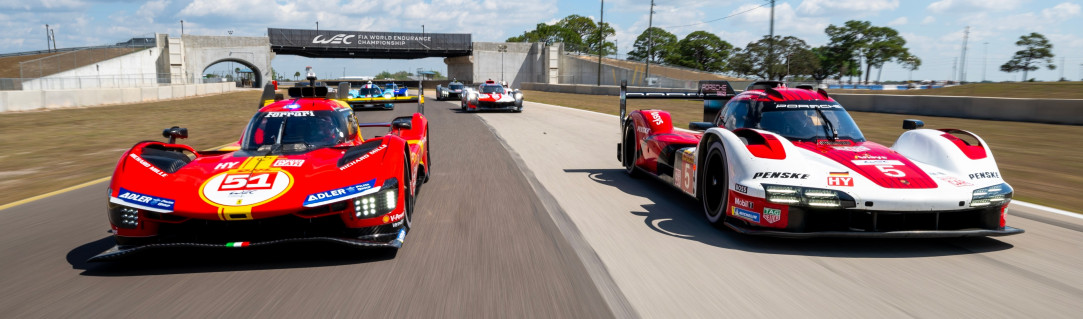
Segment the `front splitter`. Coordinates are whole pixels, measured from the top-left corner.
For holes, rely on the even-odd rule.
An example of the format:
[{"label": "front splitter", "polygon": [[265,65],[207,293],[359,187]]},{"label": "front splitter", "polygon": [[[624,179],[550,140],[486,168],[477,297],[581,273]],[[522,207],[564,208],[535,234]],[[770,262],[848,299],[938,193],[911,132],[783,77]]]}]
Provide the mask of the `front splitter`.
[{"label": "front splitter", "polygon": [[371,248],[388,247],[398,249],[402,247],[405,234],[404,230],[401,229],[397,237],[388,242],[384,242],[351,238],[321,237],[291,238],[247,243],[241,246],[232,246],[228,243],[224,244],[200,243],[163,243],[142,245],[133,247],[122,248],[115,246],[87,260],[89,262],[102,262],[118,260],[138,253],[156,249],[169,248],[183,248],[187,247],[206,248],[225,248],[229,249],[257,247],[291,243],[316,242],[345,244],[350,246]]},{"label": "front splitter", "polygon": [[786,238],[946,238],[969,237],[990,237],[1014,235],[1024,233],[1023,229],[1007,227],[1001,230],[977,229],[949,230],[930,230],[871,232],[855,231],[834,231],[812,232],[788,232],[782,231],[753,229],[747,228],[727,222],[726,226],[741,234],[763,236]]}]

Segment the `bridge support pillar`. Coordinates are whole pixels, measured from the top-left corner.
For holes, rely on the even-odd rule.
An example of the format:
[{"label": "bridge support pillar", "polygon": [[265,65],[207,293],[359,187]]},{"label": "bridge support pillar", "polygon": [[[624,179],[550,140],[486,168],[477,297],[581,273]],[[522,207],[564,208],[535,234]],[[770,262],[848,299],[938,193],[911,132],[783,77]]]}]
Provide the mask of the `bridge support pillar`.
[{"label": "bridge support pillar", "polygon": [[444,61],[447,66],[447,75],[449,79],[455,79],[467,83],[474,82],[474,59],[472,55],[471,56],[449,57],[444,59]]}]

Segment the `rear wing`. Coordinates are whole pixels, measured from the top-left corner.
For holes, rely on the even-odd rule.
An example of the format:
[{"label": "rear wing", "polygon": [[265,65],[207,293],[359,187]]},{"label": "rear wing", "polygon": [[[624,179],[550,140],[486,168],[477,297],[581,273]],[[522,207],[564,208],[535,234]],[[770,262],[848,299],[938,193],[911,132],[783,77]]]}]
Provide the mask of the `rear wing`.
[{"label": "rear wing", "polygon": [[700,100],[704,100],[704,111],[703,120],[709,122],[714,120],[724,103],[733,98],[736,94],[729,82],[722,80],[699,81],[699,89],[696,91],[674,92],[627,92],[627,80],[622,80],[620,88],[620,112],[619,116],[621,125],[622,132],[623,132],[627,114],[627,99],[669,99]]},{"label": "rear wing", "polygon": [[[287,93],[291,98],[310,97],[324,97],[331,98],[345,102],[348,104],[352,103],[356,104],[361,103],[418,103],[418,113],[424,114],[424,90],[422,85],[422,81],[418,81],[418,96],[407,96],[384,98],[385,97],[373,98],[349,98],[348,93],[350,89],[350,81],[343,81],[338,83],[335,97],[329,97],[329,88],[326,86],[316,86],[316,81],[312,78],[310,85],[288,88]],[[273,84],[266,84],[263,90],[258,107],[261,108],[272,103],[285,99],[284,94],[277,93]]]},{"label": "rear wing", "polygon": [[351,86],[349,82],[339,82],[337,90],[338,100],[345,102],[348,104],[363,104],[386,103],[418,103],[418,113],[424,114],[424,94],[423,83],[420,79],[417,86],[418,96],[401,96],[383,97],[361,98],[351,98],[347,96]]}]

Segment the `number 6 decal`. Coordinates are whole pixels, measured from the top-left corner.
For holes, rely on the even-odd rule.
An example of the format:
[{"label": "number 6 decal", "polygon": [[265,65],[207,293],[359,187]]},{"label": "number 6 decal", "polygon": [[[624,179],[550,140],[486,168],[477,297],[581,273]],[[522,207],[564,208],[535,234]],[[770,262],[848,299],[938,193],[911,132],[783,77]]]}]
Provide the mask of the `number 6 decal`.
[{"label": "number 6 decal", "polygon": [[892,177],[903,177],[907,175],[902,171],[897,169],[892,168],[894,167],[890,165],[876,165],[877,168],[887,176]]}]

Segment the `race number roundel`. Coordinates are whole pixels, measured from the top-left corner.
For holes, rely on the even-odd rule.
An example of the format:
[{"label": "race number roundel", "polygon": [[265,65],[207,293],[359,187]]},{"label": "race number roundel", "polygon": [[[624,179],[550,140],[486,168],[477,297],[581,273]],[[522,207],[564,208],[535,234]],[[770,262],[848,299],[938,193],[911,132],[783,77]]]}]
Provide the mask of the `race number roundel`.
[{"label": "race number roundel", "polygon": [[291,176],[283,171],[246,172],[225,172],[217,175],[205,182],[201,190],[203,197],[212,203],[223,206],[247,206],[259,204],[277,197],[289,189],[292,183]]}]

